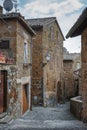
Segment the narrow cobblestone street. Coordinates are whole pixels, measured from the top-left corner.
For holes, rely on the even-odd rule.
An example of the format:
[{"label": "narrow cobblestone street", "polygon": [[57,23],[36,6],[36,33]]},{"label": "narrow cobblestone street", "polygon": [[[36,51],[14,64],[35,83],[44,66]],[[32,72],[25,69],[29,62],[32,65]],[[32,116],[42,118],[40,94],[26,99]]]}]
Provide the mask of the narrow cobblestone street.
[{"label": "narrow cobblestone street", "polygon": [[80,121],[79,121],[70,114],[69,109],[69,103],[65,103],[67,104],[58,104],[58,106],[53,108],[36,107],[33,108],[33,111],[25,113],[25,115],[18,119],[17,119],[11,123],[4,125],[0,125],[1,130],[87,130],[87,124],[85,124]]}]

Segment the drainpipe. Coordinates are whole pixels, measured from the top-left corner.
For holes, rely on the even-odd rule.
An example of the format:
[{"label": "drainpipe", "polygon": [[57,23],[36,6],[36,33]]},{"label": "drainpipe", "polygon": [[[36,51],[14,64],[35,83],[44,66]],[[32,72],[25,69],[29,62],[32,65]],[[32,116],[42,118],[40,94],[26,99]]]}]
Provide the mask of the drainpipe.
[{"label": "drainpipe", "polygon": [[[32,110],[32,105],[31,98],[32,100],[31,95],[32,95],[31,92],[31,77],[30,75],[29,82],[29,110]],[[31,69],[31,68],[30,67],[30,69]]]},{"label": "drainpipe", "polygon": [[32,38],[31,36],[30,45],[30,62],[29,66],[30,68],[30,72],[29,85],[29,109],[32,110],[32,88],[31,83],[32,71]]}]

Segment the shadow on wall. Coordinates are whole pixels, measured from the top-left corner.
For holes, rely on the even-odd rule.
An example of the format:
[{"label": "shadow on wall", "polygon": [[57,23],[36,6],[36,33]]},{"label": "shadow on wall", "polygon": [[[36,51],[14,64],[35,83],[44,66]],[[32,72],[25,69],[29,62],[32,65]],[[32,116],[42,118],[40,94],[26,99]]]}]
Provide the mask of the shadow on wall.
[{"label": "shadow on wall", "polygon": [[61,83],[62,82],[58,81],[57,86],[57,102],[60,103],[61,103],[62,99],[62,94]]},{"label": "shadow on wall", "polygon": [[56,98],[55,94],[51,93],[53,94],[50,94],[49,98],[47,100],[47,105],[48,107],[52,107],[56,106],[57,102],[56,103]]}]

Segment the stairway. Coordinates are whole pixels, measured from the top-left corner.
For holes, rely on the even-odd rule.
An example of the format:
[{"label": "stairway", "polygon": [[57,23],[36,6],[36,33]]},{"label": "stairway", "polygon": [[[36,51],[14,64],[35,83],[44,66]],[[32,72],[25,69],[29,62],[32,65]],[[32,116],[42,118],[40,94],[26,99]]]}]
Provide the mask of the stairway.
[{"label": "stairway", "polygon": [[0,124],[5,124],[10,122],[11,120],[12,122],[12,117],[8,115],[7,115],[6,111],[5,113],[0,114]]}]

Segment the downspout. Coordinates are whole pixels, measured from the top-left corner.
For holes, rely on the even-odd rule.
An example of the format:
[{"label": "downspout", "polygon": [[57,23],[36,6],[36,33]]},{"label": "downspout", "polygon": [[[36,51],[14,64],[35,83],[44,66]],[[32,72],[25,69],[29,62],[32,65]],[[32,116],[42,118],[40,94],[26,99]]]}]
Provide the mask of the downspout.
[{"label": "downspout", "polygon": [[32,38],[31,36],[30,45],[30,61],[29,65],[30,69],[30,73],[29,84],[29,110],[32,110],[32,88],[31,83],[32,71]]}]

